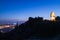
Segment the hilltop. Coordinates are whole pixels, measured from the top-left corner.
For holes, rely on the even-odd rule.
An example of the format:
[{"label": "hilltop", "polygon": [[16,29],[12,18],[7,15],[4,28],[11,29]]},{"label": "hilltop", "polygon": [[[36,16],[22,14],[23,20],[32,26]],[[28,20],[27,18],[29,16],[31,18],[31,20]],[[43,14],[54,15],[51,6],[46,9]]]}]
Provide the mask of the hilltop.
[{"label": "hilltop", "polygon": [[[34,37],[34,36],[40,38],[40,39],[43,38],[53,38],[57,35],[60,34],[60,21],[57,20],[58,18],[57,19],[56,17],[56,21],[45,20],[44,21],[42,17],[34,17],[36,18],[29,17],[29,20],[24,23],[23,23],[20,25],[17,24],[15,27],[15,29],[7,33],[3,34],[1,32],[0,36],[1,38],[0,39],[4,39],[3,40],[5,39],[10,40],[8,39],[13,40],[18,40],[27,39],[31,37],[31,36]],[[60,19],[59,19],[59,20],[60,20]]]}]

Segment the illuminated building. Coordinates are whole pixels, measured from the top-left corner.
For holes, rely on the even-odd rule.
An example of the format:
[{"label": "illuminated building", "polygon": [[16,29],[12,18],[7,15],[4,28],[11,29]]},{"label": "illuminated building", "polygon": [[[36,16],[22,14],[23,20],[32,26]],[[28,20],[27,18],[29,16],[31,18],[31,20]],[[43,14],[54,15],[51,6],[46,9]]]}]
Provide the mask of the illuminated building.
[{"label": "illuminated building", "polygon": [[50,21],[55,21],[55,13],[53,12],[51,12],[50,17]]}]

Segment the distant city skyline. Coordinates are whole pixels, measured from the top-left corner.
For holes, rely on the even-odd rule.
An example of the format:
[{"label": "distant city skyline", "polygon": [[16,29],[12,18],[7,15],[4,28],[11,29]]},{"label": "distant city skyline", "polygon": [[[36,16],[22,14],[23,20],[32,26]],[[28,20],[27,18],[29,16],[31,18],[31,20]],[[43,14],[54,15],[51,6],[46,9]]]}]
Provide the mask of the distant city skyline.
[{"label": "distant city skyline", "polygon": [[30,17],[39,17],[37,16],[42,17],[45,19],[49,19],[50,17],[51,10],[52,11],[54,11],[56,16],[60,16],[60,0],[0,0],[0,20],[26,20]]}]

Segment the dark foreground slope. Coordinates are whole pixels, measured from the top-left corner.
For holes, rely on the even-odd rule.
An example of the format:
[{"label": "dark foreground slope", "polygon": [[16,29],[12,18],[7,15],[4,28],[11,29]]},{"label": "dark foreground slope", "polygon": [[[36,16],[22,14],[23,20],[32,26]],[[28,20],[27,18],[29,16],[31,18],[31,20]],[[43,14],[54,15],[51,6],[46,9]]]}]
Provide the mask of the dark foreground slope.
[{"label": "dark foreground slope", "polygon": [[21,40],[30,38],[32,36],[33,38],[33,36],[37,37],[41,39],[42,38],[49,38],[47,37],[52,38],[53,38],[57,35],[60,34],[60,21],[55,21],[43,20],[44,19],[39,17],[37,18],[31,18],[30,16],[29,20],[22,24],[18,26],[17,24],[15,28],[15,29],[9,32],[4,34],[2,33],[0,33],[0,39],[3,40]]}]

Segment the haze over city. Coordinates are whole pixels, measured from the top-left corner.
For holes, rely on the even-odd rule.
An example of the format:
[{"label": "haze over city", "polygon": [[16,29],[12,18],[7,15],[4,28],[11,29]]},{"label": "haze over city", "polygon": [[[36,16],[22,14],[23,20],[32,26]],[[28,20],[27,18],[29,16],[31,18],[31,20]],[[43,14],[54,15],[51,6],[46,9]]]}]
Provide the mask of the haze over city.
[{"label": "haze over city", "polygon": [[46,19],[49,19],[51,11],[54,11],[56,16],[60,16],[60,0],[0,0],[0,20],[16,20],[14,19],[19,20],[26,20],[30,17],[38,17],[38,16],[42,17]]}]

